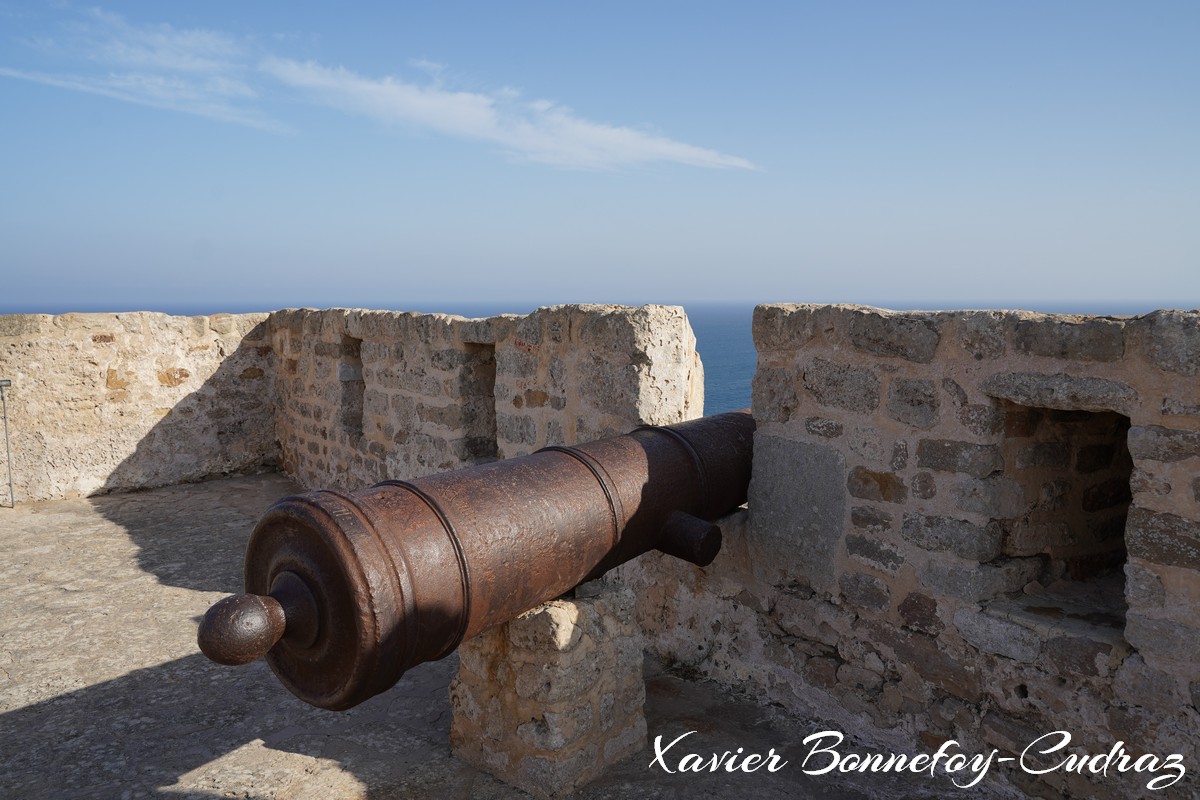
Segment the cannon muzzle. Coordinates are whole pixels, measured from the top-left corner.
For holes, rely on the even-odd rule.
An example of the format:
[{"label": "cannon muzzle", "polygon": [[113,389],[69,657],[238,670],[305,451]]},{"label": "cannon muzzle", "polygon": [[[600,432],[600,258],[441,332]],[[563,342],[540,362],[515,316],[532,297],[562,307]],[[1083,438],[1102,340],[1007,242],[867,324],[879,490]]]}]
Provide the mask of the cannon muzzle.
[{"label": "cannon muzzle", "polygon": [[282,684],[307,703],[333,710],[347,709],[393,686],[410,666],[448,656],[463,640],[519,614],[654,548],[705,567],[718,553],[722,535],[713,521],[745,502],[750,475],[754,420],[748,412],[731,412],[671,426],[643,426],[629,434],[571,447],[551,446],[532,454],[408,481],[387,481],[356,493],[321,490],[285,498],[270,508],[252,532],[245,559],[245,594],[225,598],[209,610],[199,628],[198,645],[209,658],[223,664],[244,664],[264,656]]}]

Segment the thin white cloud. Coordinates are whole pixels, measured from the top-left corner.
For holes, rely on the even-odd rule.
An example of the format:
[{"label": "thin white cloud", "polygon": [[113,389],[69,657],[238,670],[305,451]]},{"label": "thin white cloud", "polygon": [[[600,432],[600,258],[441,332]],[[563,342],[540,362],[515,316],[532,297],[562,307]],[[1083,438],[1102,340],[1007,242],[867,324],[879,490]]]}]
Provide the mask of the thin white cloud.
[{"label": "thin white cloud", "polygon": [[74,69],[58,73],[0,66],[2,76],[267,130],[287,130],[260,108],[279,83],[300,91],[319,103],[386,123],[496,145],[515,158],[564,168],[609,169],[655,162],[670,162],[709,168],[758,169],[751,161],[640,130],[595,122],[577,116],[570,108],[545,100],[524,100],[518,91],[506,87],[490,93],[456,91],[446,86],[444,65],[423,58],[410,63],[429,76],[429,84],[421,85],[392,77],[369,78],[344,68],[282,58],[220,31],[176,28],[166,24],[136,26],[115,13],[95,9],[64,27],[62,37],[42,37],[25,41],[45,55],[76,62]]},{"label": "thin white cloud", "polygon": [[133,26],[118,15],[100,10],[90,10],[84,17],[65,26],[61,36],[33,38],[27,42],[44,55],[77,63],[73,71],[57,73],[0,67],[2,76],[108,97],[126,102],[185,113],[266,130],[279,131],[288,129],[255,107],[260,96],[249,81],[257,75],[251,64],[259,56],[234,38],[220,32],[198,29],[178,29],[166,24]]},{"label": "thin white cloud", "polygon": [[593,122],[576,116],[569,108],[544,100],[525,101],[511,88],[491,94],[451,91],[438,84],[422,86],[389,77],[372,79],[343,68],[277,58],[266,58],[260,68],[287,85],[306,91],[324,104],[389,123],[408,125],[460,138],[490,142],[523,159],[567,168],[604,169],[661,161],[713,168],[757,169],[752,161],[629,128]]},{"label": "thin white cloud", "polygon": [[288,131],[287,127],[252,108],[240,108],[229,100],[246,97],[250,88],[216,79],[200,82],[186,81],[168,76],[139,73],[110,74],[103,76],[88,76],[32,72],[0,67],[0,75],[69,90],[93,94],[139,105],[191,114],[215,120],[276,132]]}]

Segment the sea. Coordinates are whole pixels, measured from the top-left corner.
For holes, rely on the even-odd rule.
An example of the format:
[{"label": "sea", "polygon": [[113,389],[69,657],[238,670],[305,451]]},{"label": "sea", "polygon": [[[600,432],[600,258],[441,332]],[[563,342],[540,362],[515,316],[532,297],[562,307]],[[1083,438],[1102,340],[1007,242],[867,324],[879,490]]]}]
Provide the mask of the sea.
[{"label": "sea", "polygon": [[[712,414],[751,407],[751,384],[756,365],[756,354],[752,337],[753,303],[684,303],[685,308],[697,340],[697,348],[704,366],[705,401],[704,413]],[[1143,314],[1158,308],[1196,308],[1196,302],[1181,304],[1177,301],[1164,303],[1056,304],[1021,303],[1001,304],[990,301],[940,304],[940,308],[1015,308],[1052,313],[1127,315]],[[445,302],[371,307],[388,307],[408,311],[452,313],[470,317],[490,316],[501,313],[529,313],[537,304],[521,303],[465,303]],[[193,315],[261,310],[265,309],[237,306],[215,307],[186,304],[155,305],[152,310],[173,314]],[[0,313],[63,313],[68,311],[103,310],[74,308],[5,308],[0,305]],[[902,310],[905,305],[881,303],[885,307]]]}]

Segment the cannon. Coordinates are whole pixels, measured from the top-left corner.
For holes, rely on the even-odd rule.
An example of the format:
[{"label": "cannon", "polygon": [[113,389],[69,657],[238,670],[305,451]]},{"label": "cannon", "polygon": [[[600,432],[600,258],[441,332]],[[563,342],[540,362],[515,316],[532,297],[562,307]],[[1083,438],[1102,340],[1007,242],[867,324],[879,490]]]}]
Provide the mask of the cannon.
[{"label": "cannon", "polygon": [[407,481],[389,480],[355,493],[319,490],[284,498],[271,507],[255,527],[246,549],[243,593],[223,599],[208,610],[197,633],[200,650],[217,663],[238,665],[264,657],[282,684],[306,703],[342,711],[392,687],[411,666],[449,656],[462,641],[570,590],[645,552],[656,549],[704,567],[713,561],[721,545],[721,532],[712,522],[745,502],[750,475],[754,418],[747,412],[730,412],[670,426],[642,426],[627,434],[574,446],[550,446],[529,455]]}]

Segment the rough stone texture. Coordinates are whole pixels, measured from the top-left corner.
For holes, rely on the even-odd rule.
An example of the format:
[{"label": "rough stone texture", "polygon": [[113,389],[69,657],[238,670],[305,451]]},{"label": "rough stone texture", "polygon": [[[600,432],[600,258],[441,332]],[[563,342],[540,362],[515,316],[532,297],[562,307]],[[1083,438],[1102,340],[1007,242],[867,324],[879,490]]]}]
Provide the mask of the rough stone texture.
[{"label": "rough stone texture", "polygon": [[[704,571],[648,555],[627,571],[652,648],[686,668],[793,711],[812,710],[876,743],[895,742],[898,750],[931,749],[950,738],[969,748],[1019,750],[1046,731],[1069,729],[1089,752],[1107,752],[1114,741],[1137,742],[1140,752],[1180,752],[1188,764],[1200,759],[1200,714],[1188,698],[1200,679],[1200,578],[1200,483],[1195,474],[1200,403],[1193,380],[1200,351],[1200,312],[1163,312],[1139,318],[1100,318],[993,311],[891,312],[852,306],[771,306],[755,312],[759,364],[753,403],[759,427],[748,521],[723,525],[727,544],[714,563]],[[1076,774],[1010,775],[1004,780],[1024,797],[1139,797],[1145,782]],[[1163,794],[1189,798],[1194,782]]]},{"label": "rough stone texture", "polygon": [[149,313],[0,316],[0,376],[14,381],[8,394],[17,502],[143,488],[280,465],[307,487],[357,488],[388,478],[407,478],[529,452],[547,444],[572,443],[625,432],[639,423],[668,424],[701,415],[704,377],[687,317],[679,307],[555,306],[523,316],[471,320],[449,315],[339,309],[295,309],[259,314],[176,317]]},{"label": "rough stone texture", "polygon": [[879,404],[880,384],[878,376],[868,368],[849,366],[822,359],[815,359],[803,375],[803,384],[821,405],[856,411],[868,412],[874,410]]},{"label": "rough stone texture", "polygon": [[1138,398],[1135,390],[1127,384],[1103,378],[1073,376],[1065,373],[1049,374],[1026,372],[1011,372],[992,376],[982,383],[982,390],[990,396],[1025,405],[1045,408],[1096,411],[1115,410],[1127,413],[1135,406]]},{"label": "rough stone texture", "polygon": [[[843,456],[828,446],[790,441],[758,432],[754,438],[754,467],[749,496],[751,507],[759,509],[752,518],[762,546],[768,550],[763,569],[774,563],[782,569],[795,565],[791,572],[794,577],[804,576],[811,584],[832,587],[836,568],[837,550],[847,503]],[[796,482],[795,475],[806,475],[806,480]]]},{"label": "rough stone texture", "polygon": [[933,315],[893,314],[873,309],[869,310],[857,310],[852,314],[850,324],[850,341],[856,348],[876,355],[896,357],[921,363],[928,363],[932,360],[940,338],[936,320]]},{"label": "rough stone texture", "polygon": [[[15,501],[21,502],[158,486],[269,467],[279,456],[273,433],[276,355],[269,337],[267,314],[174,317],[156,313],[86,314],[0,316],[0,378],[13,381],[6,393],[12,449]],[[6,476],[0,495],[8,505],[5,454],[0,448],[0,471]]]},{"label": "rough stone texture", "polygon": [[548,602],[463,644],[459,650],[461,668],[451,687],[451,747],[456,756],[538,797],[561,797],[600,776],[609,766],[646,746],[645,693],[642,671],[642,643],[633,619],[634,595],[627,589],[603,584],[588,597]]},{"label": "rough stone texture", "polygon": [[703,412],[703,368],[695,349],[695,337],[682,308],[653,305],[633,308],[607,305],[570,305],[541,308],[525,318],[502,317],[494,321],[497,365],[494,390],[499,424],[496,450],[503,459],[525,454],[548,445],[582,442],[626,432],[638,424],[670,424],[698,417]]}]

